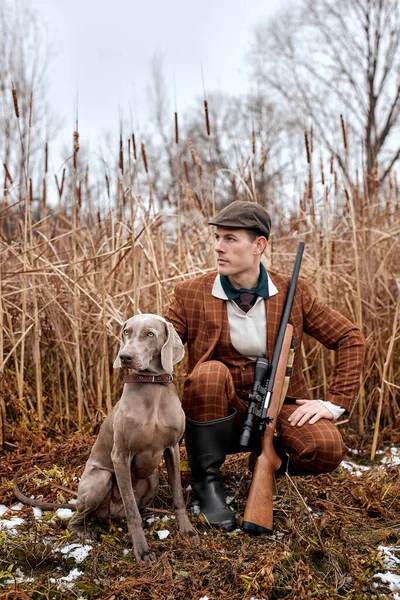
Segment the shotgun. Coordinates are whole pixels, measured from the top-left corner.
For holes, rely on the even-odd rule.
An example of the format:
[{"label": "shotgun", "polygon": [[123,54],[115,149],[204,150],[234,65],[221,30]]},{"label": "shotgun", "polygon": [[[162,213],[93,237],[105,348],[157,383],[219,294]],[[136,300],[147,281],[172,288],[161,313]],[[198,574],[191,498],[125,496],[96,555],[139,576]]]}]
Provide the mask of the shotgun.
[{"label": "shotgun", "polygon": [[288,359],[293,342],[293,326],[288,323],[295,293],[304,249],[304,243],[300,242],[298,248],[274,349],[271,364],[264,358],[258,358],[256,362],[253,390],[249,397],[249,405],[240,440],[242,446],[247,448],[253,427],[254,416],[258,419],[258,431],[261,438],[261,453],[256,459],[242,526],[246,532],[254,534],[271,534],[273,529],[273,506],[274,474],[281,464],[281,460],[277,455],[273,445],[273,441],[277,418],[281,408],[281,399],[284,389]]}]

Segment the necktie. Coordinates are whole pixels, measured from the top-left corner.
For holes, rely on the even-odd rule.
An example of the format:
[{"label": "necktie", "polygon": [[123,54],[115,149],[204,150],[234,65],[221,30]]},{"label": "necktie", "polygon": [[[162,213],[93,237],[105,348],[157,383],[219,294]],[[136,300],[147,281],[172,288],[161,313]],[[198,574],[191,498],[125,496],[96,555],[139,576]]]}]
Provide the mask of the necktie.
[{"label": "necktie", "polygon": [[238,298],[237,299],[237,303],[240,308],[246,313],[251,309],[254,304],[257,294],[253,294],[246,292],[242,292]]}]

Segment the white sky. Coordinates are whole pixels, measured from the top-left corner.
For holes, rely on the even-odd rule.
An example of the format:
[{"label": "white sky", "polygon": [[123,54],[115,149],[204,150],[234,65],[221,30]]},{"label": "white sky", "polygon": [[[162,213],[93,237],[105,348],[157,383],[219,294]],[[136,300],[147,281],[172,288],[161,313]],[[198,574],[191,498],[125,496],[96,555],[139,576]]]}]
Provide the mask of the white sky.
[{"label": "white sky", "polygon": [[203,97],[202,66],[206,92],[217,90],[233,93],[248,85],[244,68],[244,58],[249,46],[254,25],[272,14],[288,0],[175,0],[30,0],[32,6],[48,26],[48,38],[54,42],[56,54],[50,70],[50,103],[65,126],[58,138],[58,143],[70,141],[73,129],[76,101],[78,97],[80,139],[89,140],[91,147],[96,146],[105,131],[119,132],[120,115],[128,119],[132,114],[134,124],[146,122],[149,118],[148,98],[146,88],[150,80],[150,61],[154,54],[162,55],[173,112],[176,108],[180,114],[199,97]]}]

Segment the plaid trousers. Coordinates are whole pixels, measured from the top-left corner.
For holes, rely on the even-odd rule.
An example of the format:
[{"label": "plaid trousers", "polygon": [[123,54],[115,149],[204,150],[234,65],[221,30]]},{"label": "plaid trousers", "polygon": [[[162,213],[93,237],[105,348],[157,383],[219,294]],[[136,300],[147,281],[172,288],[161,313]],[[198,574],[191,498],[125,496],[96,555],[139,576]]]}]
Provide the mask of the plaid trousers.
[{"label": "plaid trousers", "polygon": [[[186,415],[193,420],[205,422],[228,416],[228,406],[236,408],[236,435],[238,440],[248,406],[247,397],[253,386],[255,361],[245,357],[235,350],[230,341],[229,325],[227,317],[224,321],[220,337],[211,360],[197,364],[186,380],[182,404]],[[297,407],[287,399],[284,404],[278,418],[280,434],[276,439],[276,452],[282,458],[287,452],[292,454],[295,466],[304,474],[319,474],[333,471],[340,463],[347,451],[341,435],[332,420],[321,419],[315,424],[306,423],[300,427],[290,425],[288,418]]]}]

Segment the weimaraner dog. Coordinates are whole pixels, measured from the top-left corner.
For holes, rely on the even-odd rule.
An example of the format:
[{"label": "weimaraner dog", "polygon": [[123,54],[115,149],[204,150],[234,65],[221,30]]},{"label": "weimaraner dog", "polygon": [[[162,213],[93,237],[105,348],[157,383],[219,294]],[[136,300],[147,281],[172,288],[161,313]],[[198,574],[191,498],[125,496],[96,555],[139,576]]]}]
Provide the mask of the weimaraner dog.
[{"label": "weimaraner dog", "polygon": [[184,351],[182,343],[173,326],[161,317],[151,314],[139,314],[127,320],[121,329],[121,345],[113,368],[125,367],[132,371],[126,378],[122,396],[103,423],[90,455],[78,487],[77,511],[67,527],[81,537],[86,535],[86,518],[92,514],[99,518],[126,518],[136,558],[139,563],[147,563],[154,560],[154,555],[150,552],[142,527],[142,519],[138,509],[153,501],[158,489],[158,466],[164,454],[179,531],[183,536],[191,536],[193,545],[199,545],[199,538],[188,517],[181,486],[179,444],[185,429],[185,416],[172,381],[173,365],[183,359]]}]

